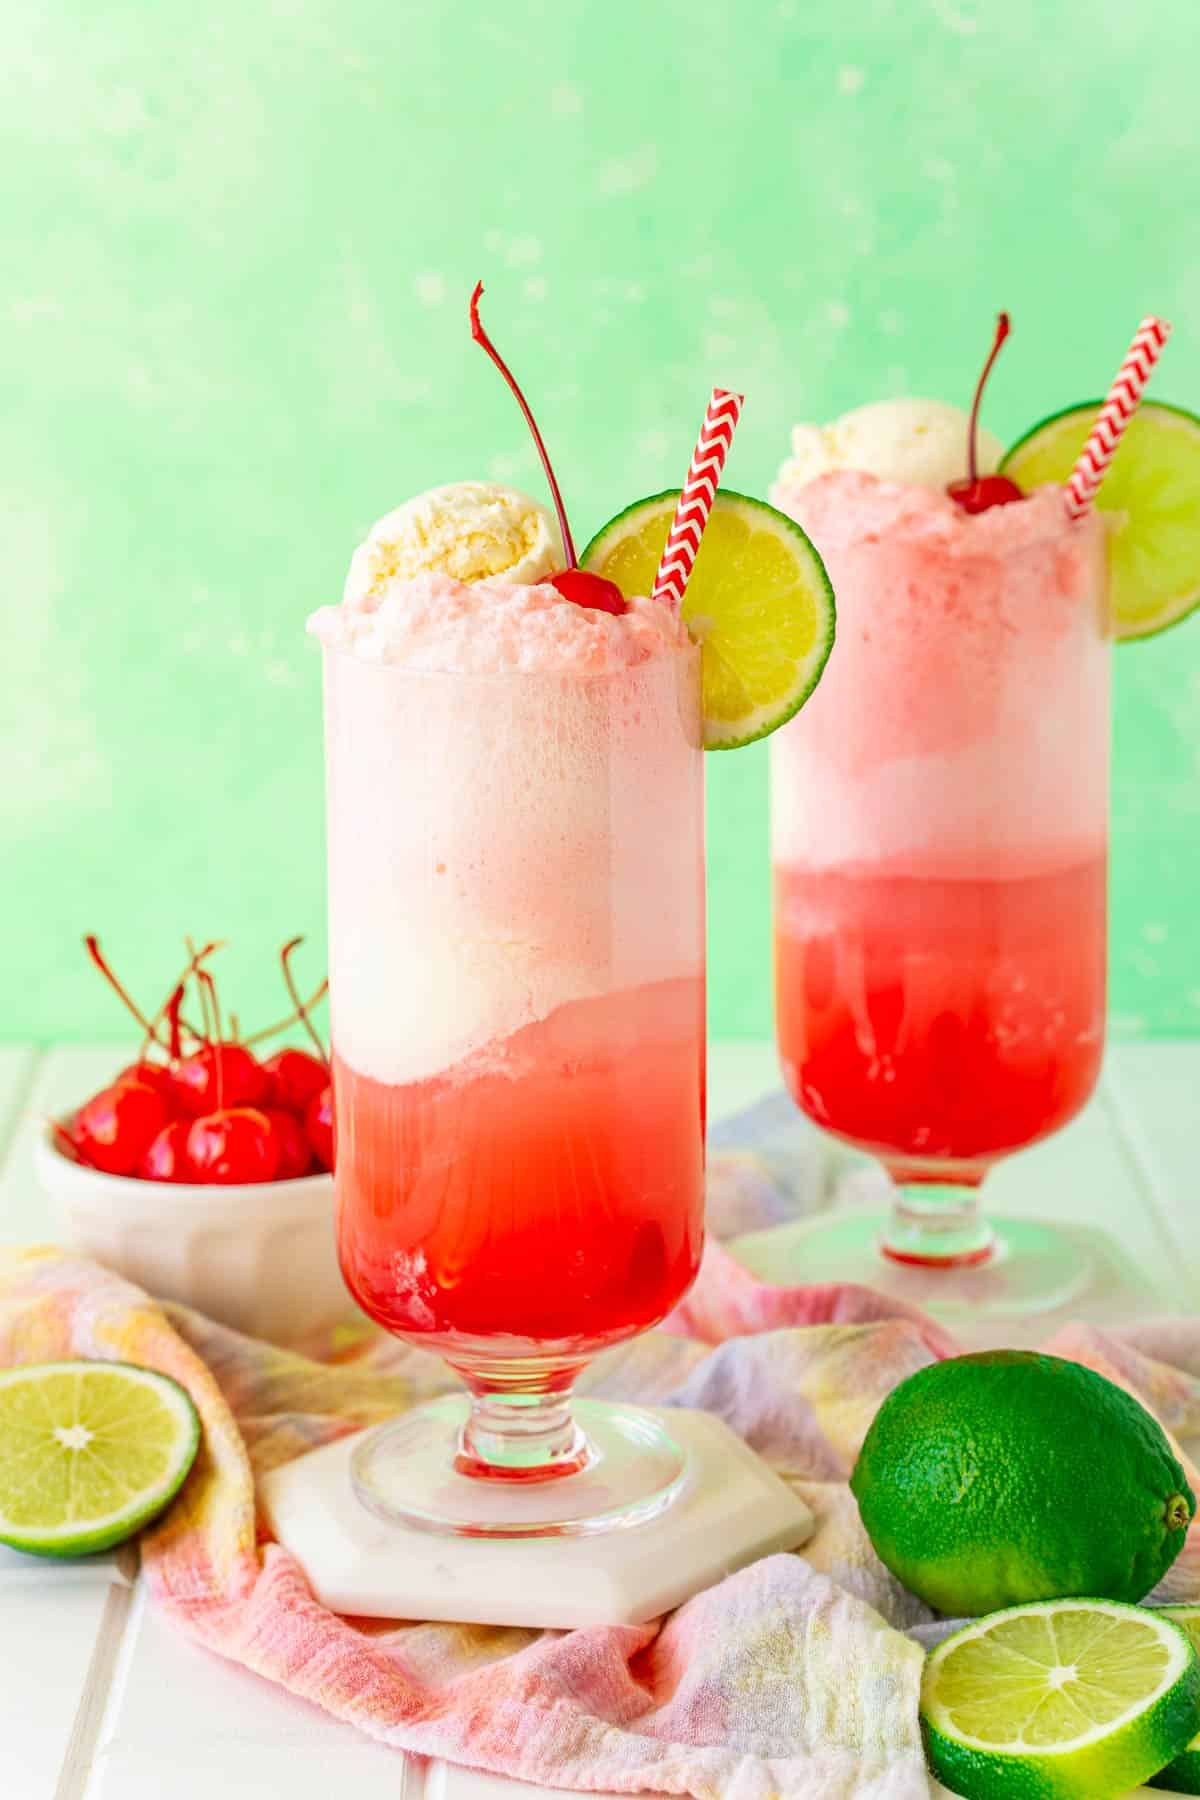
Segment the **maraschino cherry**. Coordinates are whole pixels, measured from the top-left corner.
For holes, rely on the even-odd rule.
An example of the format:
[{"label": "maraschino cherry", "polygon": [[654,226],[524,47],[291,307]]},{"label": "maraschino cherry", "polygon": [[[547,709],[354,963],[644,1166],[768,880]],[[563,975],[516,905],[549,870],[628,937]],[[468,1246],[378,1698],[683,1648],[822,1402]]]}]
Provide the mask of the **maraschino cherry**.
[{"label": "maraschino cherry", "polygon": [[266,1107],[262,1110],[270,1123],[277,1142],[278,1162],[275,1178],[281,1180],[295,1179],[307,1175],[312,1167],[314,1154],[301,1119],[291,1112],[281,1108]]},{"label": "maraschino cherry", "polygon": [[[94,934],[84,940],[91,959],[143,1030],[143,1043],[138,1058],[66,1120],[50,1122],[59,1146],[72,1160],[105,1173],[161,1183],[254,1183],[297,1178],[309,1174],[317,1157],[323,1169],[332,1168],[334,1120],[327,1053],[310,1015],[326,988],[324,981],[309,1000],[301,997],[289,961],[302,939],[292,939],[279,954],[293,1012],[248,1040],[241,1041],[232,1014],[225,1035],[216,983],[205,964],[220,946],[215,940],[197,950],[188,939],[188,964],[164,1003],[151,1017],[141,1009],[109,965]],[[316,1055],[289,1046],[261,1063],[249,1045],[302,1022],[312,1039]],[[191,985],[202,1016],[190,1024],[182,1011]]]},{"label": "maraschino cherry", "polygon": [[993,343],[976,387],[968,426],[968,476],[947,484],[947,493],[956,504],[969,514],[981,513],[995,506],[1024,499],[1023,491],[1010,478],[998,473],[980,476],[978,472],[977,449],[978,418],[983,390],[1000,349],[1010,332],[1010,320],[1007,312],[999,312]]},{"label": "maraschino cherry", "polygon": [[518,383],[487,335],[479,316],[479,301],[483,291],[482,281],[477,283],[470,300],[470,326],[473,339],[482,347],[499,370],[517,401],[532,435],[552,493],[567,563],[567,569],[547,578],[548,584],[554,586],[564,599],[581,606],[619,616],[627,611],[627,604],[618,586],[610,580],[580,569],[560,489],[539,429]]},{"label": "maraschino cherry", "polygon": [[125,1080],[91,1097],[78,1112],[68,1134],[73,1148],[86,1164],[110,1174],[124,1176],[132,1175],[152,1142],[168,1122],[166,1102],[156,1090],[139,1081]]},{"label": "maraschino cherry", "polygon": [[242,1045],[227,1040],[206,1044],[180,1061],[173,1072],[175,1102],[180,1112],[195,1117],[226,1107],[254,1107],[262,1102],[268,1092],[268,1079],[257,1059]]},{"label": "maraschino cherry", "polygon": [[269,1084],[267,1095],[268,1108],[281,1108],[299,1116],[303,1114],[309,1102],[330,1081],[327,1067],[312,1054],[294,1047],[286,1047],[265,1060],[261,1066]]},{"label": "maraschino cherry", "polygon": [[203,1185],[229,1185],[256,1184],[273,1180],[279,1171],[280,1143],[270,1120],[262,1111],[248,1107],[225,1107],[193,1120],[188,1130],[185,1151],[196,1180]]},{"label": "maraschino cherry", "polygon": [[175,1183],[191,1183],[195,1177],[186,1148],[191,1122],[175,1119],[164,1125],[145,1151],[137,1170],[138,1177],[147,1180]]}]

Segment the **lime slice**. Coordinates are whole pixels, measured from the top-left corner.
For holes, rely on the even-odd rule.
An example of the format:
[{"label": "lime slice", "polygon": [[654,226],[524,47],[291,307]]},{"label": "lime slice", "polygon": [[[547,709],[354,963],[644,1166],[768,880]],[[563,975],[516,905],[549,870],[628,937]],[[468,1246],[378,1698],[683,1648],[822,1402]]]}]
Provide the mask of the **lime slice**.
[{"label": "lime slice", "polygon": [[1161,1614],[1106,1601],[1064,1599],[1007,1609],[984,1618],[945,1640],[928,1658],[922,1686],[921,1711],[930,1763],[938,1778],[955,1793],[981,1800],[1108,1800],[1144,1782],[1184,1749],[1200,1726],[1200,1663],[1184,1631]]},{"label": "lime slice", "polygon": [[[1196,1735],[1180,1754],[1150,1781],[1150,1785],[1185,1794],[1200,1794],[1200,1735]],[[1181,1606],[1164,1607],[1158,1610],[1158,1616],[1167,1618],[1185,1631],[1196,1649],[1200,1652],[1200,1606]]]},{"label": "lime slice", "polygon": [[[1111,515],[1110,562],[1112,600],[1117,637],[1124,640],[1149,636],[1167,628],[1200,604],[1200,418],[1164,403],[1144,402],[1131,421],[1096,497],[1096,508]],[[1066,482],[1103,403],[1097,400],[1074,406],[1040,423],[1005,454],[1000,468],[1027,490],[1048,482]]]},{"label": "lime slice", "polygon": [[201,1436],[198,1417],[190,1397],[175,1381],[154,1372],[123,1363],[72,1361],[18,1367],[0,1372],[0,1542],[24,1552],[53,1557],[74,1557],[108,1549],[132,1535],[165,1507],[181,1486],[195,1458]]},{"label": "lime slice", "polygon": [[[701,645],[705,749],[732,749],[769,734],[795,714],[815,687],[832,646],[835,626],[834,598],[825,568],[810,540],[797,524],[764,502],[723,490],[716,497],[684,595],[682,616],[691,636]],[[677,489],[637,501],[602,528],[583,553],[582,566],[616,582],[626,596],[650,594],[679,496]]]}]

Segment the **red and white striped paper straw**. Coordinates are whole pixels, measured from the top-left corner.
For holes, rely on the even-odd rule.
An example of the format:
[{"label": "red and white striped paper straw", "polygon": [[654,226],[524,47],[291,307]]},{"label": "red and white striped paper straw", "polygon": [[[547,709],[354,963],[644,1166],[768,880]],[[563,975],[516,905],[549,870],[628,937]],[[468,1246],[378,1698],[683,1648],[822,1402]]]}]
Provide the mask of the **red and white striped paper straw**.
[{"label": "red and white striped paper straw", "polygon": [[720,477],[745,397],[725,389],[713,388],[653,586],[653,599],[679,608],[716,495]]},{"label": "red and white striped paper straw", "polygon": [[1151,373],[1166,343],[1172,326],[1152,314],[1142,320],[1066,485],[1065,494],[1067,511],[1072,518],[1080,518],[1088,511],[1110,465],[1124,432],[1137,408]]}]

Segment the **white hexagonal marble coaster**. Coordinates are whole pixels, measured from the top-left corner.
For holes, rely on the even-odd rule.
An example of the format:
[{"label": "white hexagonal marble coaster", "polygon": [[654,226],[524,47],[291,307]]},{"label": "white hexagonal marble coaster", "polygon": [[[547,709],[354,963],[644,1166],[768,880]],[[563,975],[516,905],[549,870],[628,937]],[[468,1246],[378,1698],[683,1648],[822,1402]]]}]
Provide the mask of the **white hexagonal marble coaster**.
[{"label": "white hexagonal marble coaster", "polygon": [[642,1525],[589,1536],[496,1539],[444,1536],[382,1520],[363,1507],[352,1492],[349,1465],[358,1434],[285,1465],[261,1482],[259,1496],[274,1537],[295,1555],[319,1601],[341,1614],[557,1629],[643,1623],[764,1555],[797,1548],[809,1538],[815,1524],[808,1508],[767,1465],[718,1419],[702,1411],[652,1408],[691,1457],[686,1489],[666,1512]]}]

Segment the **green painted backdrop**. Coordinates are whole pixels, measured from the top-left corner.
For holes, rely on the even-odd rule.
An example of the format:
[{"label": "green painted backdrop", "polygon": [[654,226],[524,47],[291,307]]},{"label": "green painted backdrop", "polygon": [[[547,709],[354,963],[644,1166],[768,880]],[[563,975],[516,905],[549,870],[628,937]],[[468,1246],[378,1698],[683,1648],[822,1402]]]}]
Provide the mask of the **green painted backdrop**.
[{"label": "green painted backdrop", "polygon": [[[633,496],[679,480],[711,381],[743,387],[748,401],[727,478],[761,492],[786,448],[789,423],[906,390],[965,400],[998,305],[1013,309],[1016,333],[993,387],[988,421],[1004,435],[1104,385],[1142,311],[1158,308],[1178,324],[1157,391],[1200,407],[1200,248],[1192,215],[1198,159],[1196,0],[549,0],[204,0],[30,0],[9,17],[0,99],[0,432],[4,631],[0,654],[2,1035],[47,1038],[111,1034],[120,1021],[76,948],[91,926],[142,990],[165,986],[183,932],[230,935],[229,995],[251,1019],[275,1005],[274,945],[302,929],[321,963],[322,855],[317,660],[302,631],[307,611],[338,593],[349,551],[375,516],[427,484],[476,475],[538,486],[533,456],[510,400],[466,333],[466,298],[476,275],[489,281],[488,320],[537,400],[581,536]],[[1200,623],[1119,655],[1113,926],[1115,1027],[1126,1034],[1200,1029]],[[769,1029],[764,754],[754,749],[711,760],[712,1026],[726,1035]]]}]

